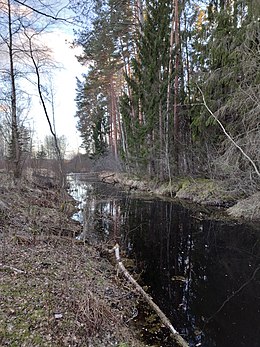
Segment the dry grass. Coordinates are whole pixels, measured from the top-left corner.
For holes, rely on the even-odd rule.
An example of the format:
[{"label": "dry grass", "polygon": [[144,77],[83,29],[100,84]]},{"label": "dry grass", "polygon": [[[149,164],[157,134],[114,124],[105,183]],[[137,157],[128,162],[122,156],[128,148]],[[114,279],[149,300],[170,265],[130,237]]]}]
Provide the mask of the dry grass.
[{"label": "dry grass", "polygon": [[9,182],[2,179],[0,183],[0,248],[0,346],[51,346],[55,347],[62,346],[142,346],[126,323],[130,319],[135,307],[136,297],[125,288],[119,287],[113,266],[106,259],[102,258],[97,250],[83,243],[77,241],[74,237],[82,227],[69,218],[69,213],[71,201],[64,195],[48,189],[42,189],[27,182],[22,184],[18,189]]}]

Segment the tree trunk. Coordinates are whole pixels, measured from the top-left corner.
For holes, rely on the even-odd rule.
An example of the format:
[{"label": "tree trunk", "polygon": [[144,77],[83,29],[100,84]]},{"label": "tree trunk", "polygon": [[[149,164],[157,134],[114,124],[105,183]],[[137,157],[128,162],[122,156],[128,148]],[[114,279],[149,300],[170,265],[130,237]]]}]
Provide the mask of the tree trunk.
[{"label": "tree trunk", "polygon": [[140,35],[144,34],[143,33],[143,26],[144,22],[143,11],[143,1],[141,0],[136,0],[136,13],[137,23],[139,30]]},{"label": "tree trunk", "polygon": [[174,39],[174,1],[176,0],[173,0],[172,9],[172,19],[171,24],[170,43],[169,56],[168,75],[167,93],[166,110],[166,114],[165,135],[165,152],[167,169],[168,173],[168,177],[171,185],[171,171],[169,153],[169,133],[170,113],[171,89],[172,67],[173,69],[172,58]]},{"label": "tree trunk", "polygon": [[118,138],[117,121],[117,112],[116,97],[114,87],[114,80],[113,76],[111,76],[110,83],[110,88],[111,108],[111,133],[112,149],[114,157],[117,161],[118,157],[118,153],[117,142]]},{"label": "tree trunk", "polygon": [[174,152],[175,170],[175,174],[179,175],[179,122],[178,101],[179,78],[178,74],[179,68],[179,46],[180,42],[179,37],[179,11],[178,0],[175,0],[175,33],[175,69],[174,90],[174,106],[173,110],[174,124]]},{"label": "tree trunk", "polygon": [[164,178],[163,169],[163,119],[162,106],[162,102],[160,98],[159,107],[159,129],[160,145],[159,162],[159,176],[161,180]]},{"label": "tree trunk", "polygon": [[13,43],[12,22],[11,5],[10,0],[8,0],[8,18],[9,40],[8,48],[9,52],[10,73],[11,83],[11,138],[11,150],[12,154],[13,168],[14,178],[18,179],[21,177],[21,173],[22,169],[21,164],[21,153],[19,143],[19,132],[18,128],[17,109],[16,87],[15,78],[15,72],[13,56]]},{"label": "tree trunk", "polygon": [[[64,172],[64,164],[60,149],[57,138],[55,130],[52,125],[51,122],[43,95],[42,91],[42,87],[40,75],[39,66],[35,58],[32,43],[32,37],[28,37],[30,36],[25,32],[25,36],[27,37],[29,45],[29,54],[33,64],[35,71],[37,79],[37,87],[39,96],[43,109],[46,118],[49,126],[49,128],[54,140],[56,156],[57,156],[58,166],[59,182],[61,187],[64,188],[66,185],[66,176]],[[54,113],[53,116],[54,118]]]}]

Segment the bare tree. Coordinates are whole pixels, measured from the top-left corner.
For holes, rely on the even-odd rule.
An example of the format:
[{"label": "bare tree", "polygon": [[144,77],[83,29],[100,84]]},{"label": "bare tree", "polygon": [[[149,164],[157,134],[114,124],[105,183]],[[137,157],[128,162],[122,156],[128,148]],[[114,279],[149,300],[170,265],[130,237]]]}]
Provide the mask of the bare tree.
[{"label": "bare tree", "polygon": [[[33,45],[34,38],[39,34],[34,32],[29,31],[24,28],[24,34],[27,40],[25,49],[28,56],[32,62],[33,67],[36,75],[36,84],[39,97],[43,108],[44,114],[48,123],[51,134],[53,136],[56,154],[57,160],[58,160],[59,174],[60,183],[62,187],[65,185],[65,180],[63,160],[60,149],[58,140],[55,129],[55,120],[52,124],[51,120],[51,116],[48,111],[47,106],[47,102],[44,97],[44,90],[43,86],[41,82],[41,70],[44,64],[44,60],[49,63],[48,55],[44,55],[41,50],[35,50]],[[52,106],[53,109],[53,100],[51,100]],[[52,110],[52,115],[54,118],[54,113]]]},{"label": "bare tree", "polygon": [[[43,150],[46,154],[46,157],[49,159],[56,159],[57,157],[56,151],[56,147],[54,139],[52,135],[46,135],[44,139],[44,142],[42,146],[42,152]],[[67,146],[68,143],[66,138],[63,134],[63,136],[57,137],[57,141],[59,146],[62,159],[65,157]]]},{"label": "bare tree", "polygon": [[7,77],[10,87],[11,139],[11,148],[14,178],[20,178],[22,173],[21,150],[20,142],[18,105],[17,96],[17,88],[18,80],[29,81],[36,89],[42,105],[45,116],[49,125],[50,131],[54,139],[59,166],[60,177],[63,177],[62,158],[57,139],[54,125],[48,112],[47,104],[50,102],[52,106],[52,118],[54,118],[53,101],[46,98],[46,89],[44,74],[48,71],[52,70],[55,66],[51,58],[50,50],[42,44],[42,38],[45,32],[55,21],[60,19],[58,15],[59,11],[55,7],[57,4],[53,7],[39,3],[40,7],[26,4],[18,1],[6,0],[2,0],[1,4],[0,19],[0,53],[6,57],[8,56],[8,65],[6,60],[4,65],[0,67],[2,76]]},{"label": "bare tree", "polygon": [[175,26],[174,27],[175,31],[174,35],[175,39],[175,68],[174,91],[174,107],[173,111],[174,123],[174,149],[175,167],[175,171],[177,175],[179,171],[179,112],[178,108],[179,86],[179,73],[180,47],[179,49],[180,42],[179,19],[179,0],[175,0],[174,7],[174,22]]},{"label": "bare tree", "polygon": [[[17,92],[16,83],[17,73],[15,67],[15,54],[14,37],[17,33],[19,31],[19,27],[16,22],[15,17],[12,12],[11,3],[12,1],[8,0],[1,3],[1,30],[0,35],[2,42],[1,41],[3,47],[3,43],[7,49],[6,54],[7,52],[8,57],[8,61],[9,69],[1,69],[2,74],[6,75],[10,83],[11,88],[10,95],[11,132],[11,158],[13,165],[13,171],[15,179],[21,177],[21,150],[19,144],[18,116],[17,113]],[[4,16],[6,21],[4,29],[2,22]]]}]

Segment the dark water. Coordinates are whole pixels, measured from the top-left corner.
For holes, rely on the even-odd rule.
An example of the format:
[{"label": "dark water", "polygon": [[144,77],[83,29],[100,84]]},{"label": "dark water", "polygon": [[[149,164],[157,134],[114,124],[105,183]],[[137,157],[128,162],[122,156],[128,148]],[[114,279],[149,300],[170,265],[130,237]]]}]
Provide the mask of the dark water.
[{"label": "dark water", "polygon": [[[117,190],[111,185],[82,181],[78,178],[72,180],[72,195],[81,200],[82,212],[74,217],[84,222],[84,233],[78,237],[97,240],[119,242],[129,257],[134,259],[138,271],[142,274],[140,279],[159,306],[170,319],[173,325],[192,346],[213,347],[260,347],[260,227],[256,226],[201,218],[200,214],[177,204],[152,198],[134,196]],[[145,339],[155,346],[173,346],[171,340],[158,329],[151,334],[144,329]]]}]

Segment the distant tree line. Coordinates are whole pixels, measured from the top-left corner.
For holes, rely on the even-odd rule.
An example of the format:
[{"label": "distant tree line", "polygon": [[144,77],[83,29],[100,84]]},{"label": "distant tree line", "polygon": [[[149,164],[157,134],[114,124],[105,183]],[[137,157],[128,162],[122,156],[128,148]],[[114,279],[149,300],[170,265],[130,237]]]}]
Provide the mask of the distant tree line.
[{"label": "distant tree line", "polygon": [[76,42],[82,46],[84,52],[78,59],[87,66],[87,71],[82,81],[78,81],[77,92],[77,109],[78,129],[83,140],[84,147],[91,157],[98,157],[110,152],[116,160],[121,160],[126,170],[162,179],[170,178],[174,175],[202,175],[206,177],[228,178],[234,182],[239,178],[254,187],[258,179],[251,165],[229,141],[216,121],[208,111],[203,101],[203,97],[211,111],[238,145],[246,152],[259,168],[260,164],[260,9],[258,0],[200,0],[108,0],[104,1],[92,0],[73,5],[84,14],[83,28],[77,32]]}]

